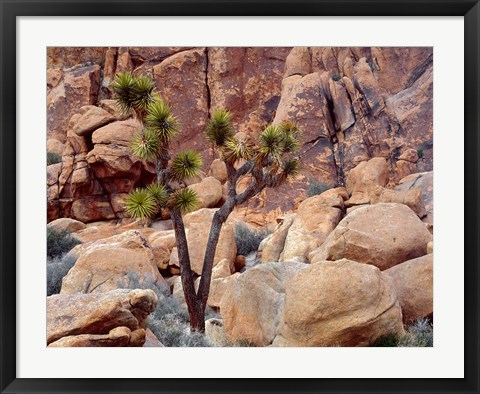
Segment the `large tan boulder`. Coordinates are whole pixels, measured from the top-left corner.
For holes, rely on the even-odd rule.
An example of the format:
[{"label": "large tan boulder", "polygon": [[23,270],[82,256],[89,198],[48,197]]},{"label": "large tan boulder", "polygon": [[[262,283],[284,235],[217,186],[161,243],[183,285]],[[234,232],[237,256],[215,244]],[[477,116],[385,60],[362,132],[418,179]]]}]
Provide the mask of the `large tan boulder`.
[{"label": "large tan boulder", "polygon": [[397,291],[399,302],[402,310],[404,324],[410,323],[419,318],[431,317],[433,313],[433,255],[429,254],[421,257],[404,262],[384,271],[387,274],[392,278]]},{"label": "large tan boulder", "polygon": [[401,311],[393,283],[390,277],[382,273],[378,268],[344,259],[338,261],[324,261],[300,271],[286,284],[285,295],[284,321],[279,330],[279,334],[273,344],[279,346],[366,346],[383,336],[389,334],[404,334]]},{"label": "large tan boulder", "polygon": [[157,303],[157,295],[151,290],[138,290],[119,289],[115,291],[86,294],[60,294],[47,297],[47,344],[72,335],[89,334],[99,335],[106,334],[118,327],[125,327],[133,331],[141,328],[148,315],[155,310]]},{"label": "large tan boulder", "polygon": [[266,237],[260,244],[258,249],[257,258],[263,263],[274,262],[279,261],[280,257],[285,245],[285,241],[289,230],[293,223],[296,215],[293,214],[281,219],[273,233]]},{"label": "large tan boulder", "polygon": [[303,201],[298,208],[295,219],[289,229],[285,241],[284,248],[280,256],[280,261],[296,260],[300,262],[308,262],[308,256],[310,252],[321,246],[327,237],[334,229],[340,221],[344,207],[343,197],[339,194],[331,191],[327,191],[319,195],[311,197]]},{"label": "large tan boulder", "polygon": [[189,186],[190,189],[196,192],[199,199],[199,204],[198,208],[213,208],[218,204],[222,197],[222,185],[220,181],[212,176],[203,179],[200,183],[196,183]]},{"label": "large tan boulder", "polygon": [[427,251],[427,244],[432,240],[432,236],[424,224],[410,208],[403,204],[389,203],[380,203],[359,208],[348,214],[327,238],[324,244],[310,254],[310,259],[313,264],[325,260],[338,260],[345,258],[359,262],[374,265],[383,270],[413,258],[425,255]]},{"label": "large tan boulder", "polygon": [[[201,275],[203,267],[203,263],[212,221],[216,209],[210,209],[204,208],[197,211],[185,215],[184,222],[187,229],[187,239],[189,250],[190,261],[192,269],[197,275]],[[229,223],[225,223],[222,227],[220,232],[220,236],[215,253],[214,262],[214,266],[226,259],[233,272],[234,262],[237,251],[233,227]],[[178,252],[174,247],[170,260],[170,265],[178,266]]]},{"label": "large tan boulder", "polygon": [[284,294],[287,284],[296,274],[308,265],[296,262],[278,263],[279,262],[259,265],[248,270],[230,282],[220,302],[220,312],[224,321],[224,326],[227,338],[232,342],[241,341],[247,341],[258,346],[266,346],[271,344],[277,334],[277,327],[282,319],[285,295]]},{"label": "large tan boulder", "polygon": [[73,128],[73,130],[77,135],[81,136],[85,136],[90,134],[97,129],[115,120],[115,117],[108,112],[101,108],[93,106],[89,106],[87,110],[77,121]]},{"label": "large tan boulder", "polygon": [[138,329],[133,332],[127,327],[116,327],[107,334],[84,334],[67,336],[60,339],[49,344],[48,347],[121,347],[130,346],[140,347],[144,346],[145,340],[145,329]]},{"label": "large tan boulder", "polygon": [[149,288],[159,292],[165,291],[168,286],[158,270],[154,255],[147,240],[137,231],[131,230],[112,237],[96,241],[84,249],[77,249],[78,259],[74,266],[62,280],[61,294],[104,292],[120,288]]},{"label": "large tan boulder", "polygon": [[210,166],[209,175],[215,178],[223,184],[227,181],[228,176],[225,162],[224,161],[219,159],[214,159]]},{"label": "large tan boulder", "polygon": [[346,188],[351,197],[348,201],[349,206],[354,205],[366,204],[370,203],[370,195],[378,185],[384,187],[388,182],[388,171],[386,158],[380,157],[375,157],[368,161],[364,161],[360,163],[347,174],[346,181]]},{"label": "large tan boulder", "polygon": [[423,200],[424,206],[426,211],[426,215],[423,219],[424,222],[430,225],[433,225],[433,171],[421,173],[412,174],[400,180],[399,185],[395,187],[395,190],[407,192],[416,189],[420,189]]},{"label": "large tan boulder", "polygon": [[395,190],[383,188],[379,186],[372,190],[370,197],[370,204],[382,203],[398,203],[406,205],[414,211],[420,219],[427,215],[422,194],[422,190],[418,188],[414,188],[403,190]]},{"label": "large tan boulder", "polygon": [[67,231],[72,233],[75,232],[82,230],[86,228],[86,225],[80,221],[69,218],[60,218],[55,220],[48,223],[47,228],[53,229],[59,232]]}]

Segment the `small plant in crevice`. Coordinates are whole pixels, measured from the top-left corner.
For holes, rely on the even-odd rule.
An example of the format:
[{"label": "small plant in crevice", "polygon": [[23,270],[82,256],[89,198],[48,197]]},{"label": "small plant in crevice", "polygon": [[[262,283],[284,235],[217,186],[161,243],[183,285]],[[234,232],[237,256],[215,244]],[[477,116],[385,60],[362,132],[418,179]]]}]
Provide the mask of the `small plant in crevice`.
[{"label": "small plant in crevice", "polygon": [[311,197],[313,196],[318,195],[330,189],[331,187],[320,181],[316,180],[310,180],[308,186],[307,193],[307,197]]},{"label": "small plant in crevice", "polygon": [[47,152],[47,166],[49,165],[56,164],[62,162],[62,157],[59,155],[55,153],[51,152]]},{"label": "small plant in crevice", "polygon": [[269,233],[267,230],[257,230],[250,227],[244,223],[240,222],[235,224],[235,239],[237,246],[237,255],[241,255],[246,256],[253,252],[257,251],[259,246],[263,239],[267,237]]},{"label": "small plant in crevice", "polygon": [[47,258],[47,296],[60,293],[62,282],[63,277],[65,277],[69,271],[74,265],[77,259],[77,257],[73,254],[65,254],[67,255],[57,256],[53,258]]},{"label": "small plant in crevice", "polygon": [[422,148],[418,148],[417,151],[418,158],[420,159],[422,158],[424,154],[424,150]]},{"label": "small plant in crevice", "polygon": [[58,257],[62,256],[69,252],[72,248],[81,243],[77,238],[73,237],[69,231],[59,231],[52,228],[47,228],[47,256],[52,259]]},{"label": "small plant in crevice", "polygon": [[339,81],[341,79],[341,75],[337,73],[334,73],[332,76],[332,80],[335,81]]}]

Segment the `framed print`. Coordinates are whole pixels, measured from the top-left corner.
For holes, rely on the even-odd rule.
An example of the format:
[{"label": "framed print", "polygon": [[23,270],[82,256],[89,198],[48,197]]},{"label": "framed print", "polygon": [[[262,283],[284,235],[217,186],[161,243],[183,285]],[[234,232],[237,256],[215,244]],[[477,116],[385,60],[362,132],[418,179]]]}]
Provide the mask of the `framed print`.
[{"label": "framed print", "polygon": [[2,18],[1,247],[2,258],[1,393],[174,392],[478,392],[478,178],[479,6],[477,1],[364,2],[360,1],[258,2],[89,2],[0,1]]}]

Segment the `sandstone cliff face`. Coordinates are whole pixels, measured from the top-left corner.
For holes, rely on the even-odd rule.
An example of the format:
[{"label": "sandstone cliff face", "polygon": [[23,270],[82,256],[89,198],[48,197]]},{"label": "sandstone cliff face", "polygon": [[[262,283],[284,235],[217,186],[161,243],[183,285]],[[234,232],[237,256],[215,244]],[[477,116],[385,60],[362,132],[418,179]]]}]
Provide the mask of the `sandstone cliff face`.
[{"label": "sandstone cliff face", "polygon": [[194,148],[203,154],[206,172],[214,157],[203,135],[203,128],[212,110],[224,106],[233,112],[236,130],[255,137],[268,123],[289,119],[297,123],[303,131],[301,154],[302,170],[298,179],[275,190],[267,190],[262,197],[251,203],[252,207],[262,206],[268,211],[280,208],[283,212],[295,208],[295,198],[305,190],[310,179],[317,179],[329,185],[344,186],[347,173],[360,162],[376,157],[385,157],[390,180],[394,182],[412,173],[432,170],[433,56],[432,48],[179,48],[51,48],[47,52],[47,144],[63,155],[61,165],[48,169],[48,220],[70,216],[84,222],[124,217],[122,200],[131,189],[153,179],[153,168],[130,154],[128,144],[137,126],[132,119],[123,119],[115,110],[109,85],[116,71],[131,71],[148,75],[155,80],[159,92],[171,105],[181,124],[182,134],[172,149]]}]

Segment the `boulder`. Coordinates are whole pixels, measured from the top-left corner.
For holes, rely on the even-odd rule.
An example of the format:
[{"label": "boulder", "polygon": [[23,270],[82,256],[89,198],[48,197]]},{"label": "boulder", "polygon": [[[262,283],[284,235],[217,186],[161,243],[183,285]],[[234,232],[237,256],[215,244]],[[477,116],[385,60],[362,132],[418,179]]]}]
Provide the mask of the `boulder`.
[{"label": "boulder", "polygon": [[85,136],[90,134],[97,129],[115,120],[114,116],[100,107],[89,106],[86,112],[78,119],[73,128],[73,130],[77,135],[81,136]]},{"label": "boulder", "polygon": [[209,175],[213,177],[219,181],[223,184],[227,181],[228,176],[227,172],[226,165],[223,161],[224,160],[216,159],[210,165]]},{"label": "boulder", "polygon": [[65,144],[54,138],[51,138],[47,139],[47,152],[53,153],[62,156],[65,148]]},{"label": "boulder", "polygon": [[164,347],[164,346],[150,329],[147,328],[146,330],[145,337],[145,342],[143,346],[144,347]]},{"label": "boulder", "polygon": [[[187,240],[189,248],[189,253],[192,270],[198,275],[201,275],[203,267],[203,262],[208,240],[212,220],[216,209],[210,209],[204,208],[197,211],[185,215],[184,222],[187,229]],[[226,259],[233,273],[234,262],[237,252],[234,231],[232,227],[229,223],[225,223],[221,228],[220,237],[217,246],[214,259],[214,266],[223,260]],[[178,266],[178,254],[175,247],[171,255],[169,265]]]},{"label": "boulder", "polygon": [[155,310],[157,303],[157,296],[152,290],[138,290],[119,289],[114,291],[86,294],[58,294],[47,297],[47,344],[72,335],[91,334],[98,335],[109,334],[111,330],[121,326],[133,331],[141,327],[149,314]]},{"label": "boulder", "polygon": [[138,231],[131,230],[109,238],[99,240],[82,249],[77,249],[78,259],[74,266],[62,280],[61,294],[104,292],[120,288],[148,288],[160,293],[167,290],[168,286],[158,270],[153,253],[148,242]]},{"label": "boulder", "polygon": [[296,262],[287,262],[285,263],[272,263],[259,265],[248,270],[229,283],[220,303],[220,312],[224,323],[224,327],[228,340],[232,342],[241,341],[246,341],[257,346],[266,346],[271,344],[277,334],[277,327],[283,315],[284,301],[285,297],[284,292],[289,281],[301,270],[305,269],[308,265]]},{"label": "boulder", "polygon": [[386,159],[382,157],[375,157],[368,161],[364,161],[359,164],[348,173],[346,179],[346,188],[351,197],[348,201],[348,206],[355,205],[366,204],[370,203],[370,196],[376,188],[378,186],[384,187],[388,182],[388,171]]},{"label": "boulder", "polygon": [[260,244],[258,250],[257,258],[263,263],[274,262],[279,261],[281,253],[284,250],[285,242],[289,230],[294,221],[296,215],[292,214],[282,219],[275,229],[273,233],[266,237]]},{"label": "boulder", "polygon": [[370,197],[370,204],[383,203],[398,203],[406,205],[414,211],[420,219],[427,215],[422,194],[422,190],[418,188],[413,188],[406,190],[396,190],[388,189],[378,186],[372,190]]},{"label": "boulder", "polygon": [[86,334],[67,336],[49,344],[48,347],[121,347],[130,346],[141,347],[145,342],[145,329],[138,329],[133,332],[127,327],[116,327],[107,334]]},{"label": "boulder", "polygon": [[75,232],[82,230],[86,228],[86,225],[80,221],[69,218],[60,218],[55,220],[48,223],[47,228],[50,228],[60,232],[67,231],[72,233]]},{"label": "boulder", "polygon": [[424,224],[410,208],[403,204],[389,203],[381,203],[374,205],[366,206],[355,210],[348,214],[328,237],[322,246],[312,252],[309,257],[312,263],[322,262],[324,260],[339,260],[345,258],[359,262],[374,265],[383,270],[413,258],[425,255],[427,251],[427,243],[432,240],[432,236]]},{"label": "boulder", "polygon": [[80,67],[73,67],[64,71],[63,80],[57,83],[55,87],[50,90],[47,97],[47,137],[54,138],[65,143],[68,126],[68,121],[74,113],[76,113],[80,107],[96,103],[98,97],[100,85],[101,69],[99,65],[94,64]]},{"label": "boulder", "polygon": [[388,334],[403,334],[402,314],[391,277],[382,273],[378,268],[343,259],[338,261],[324,261],[300,271],[287,283],[285,291],[284,321],[274,342],[273,346],[367,346],[379,338]]},{"label": "boulder", "polygon": [[224,296],[227,289],[233,281],[237,280],[241,273],[235,273],[229,276],[223,277],[212,278],[207,303],[207,305],[214,308],[218,308],[221,306],[221,302]]},{"label": "boulder", "polygon": [[93,196],[88,196],[80,198],[74,201],[71,207],[71,217],[84,223],[102,220],[114,219],[116,216],[107,195],[95,195]]},{"label": "boulder", "polygon": [[199,204],[197,208],[213,208],[218,204],[222,197],[222,186],[221,182],[217,179],[213,177],[208,177],[203,179],[200,183],[196,183],[189,186],[190,189],[196,192],[199,199]]},{"label": "boulder", "polygon": [[433,225],[433,171],[421,173],[412,174],[407,177],[402,179],[399,183],[399,185],[395,187],[395,190],[404,191],[416,189],[420,189],[423,200],[424,206],[426,211],[426,215],[423,219],[424,222],[430,225]]},{"label": "boulder", "polygon": [[217,346],[223,347],[228,346],[228,341],[226,337],[224,328],[223,327],[223,320],[221,319],[211,318],[205,321],[205,336]]},{"label": "boulder", "polygon": [[280,257],[280,261],[284,261],[295,260],[301,262],[308,262],[308,256],[311,251],[321,246],[327,237],[334,229],[340,221],[344,207],[343,197],[340,194],[327,191],[321,194],[311,197],[303,201],[299,206],[296,215],[285,239],[285,245]]},{"label": "boulder", "polygon": [[429,317],[433,316],[433,254],[427,255],[413,259],[397,265],[384,271],[387,274],[392,278],[398,294],[398,298],[402,311],[404,324],[409,324],[417,319]]}]

